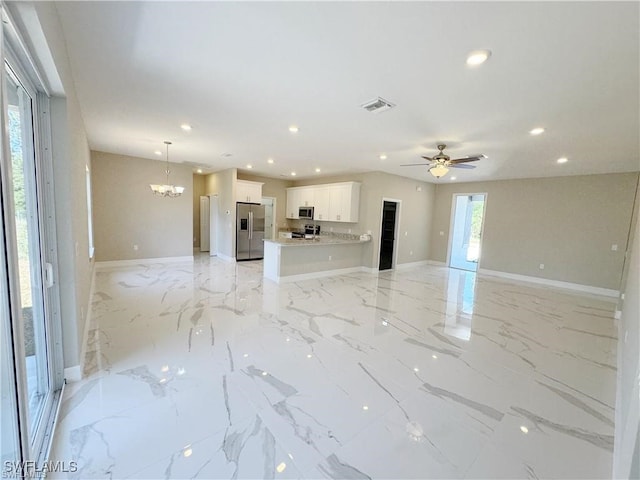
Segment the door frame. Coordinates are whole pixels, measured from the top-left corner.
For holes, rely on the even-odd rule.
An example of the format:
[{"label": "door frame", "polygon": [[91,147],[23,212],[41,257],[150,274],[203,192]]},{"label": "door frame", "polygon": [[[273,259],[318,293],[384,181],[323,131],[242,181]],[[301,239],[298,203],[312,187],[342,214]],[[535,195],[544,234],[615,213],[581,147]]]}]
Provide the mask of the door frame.
[{"label": "door frame", "polygon": [[383,196],[380,205],[380,216],[377,239],[378,243],[377,254],[375,264],[375,270],[379,271],[380,262],[381,242],[382,229],[384,205],[384,201],[396,203],[396,218],[394,232],[394,251],[392,257],[392,267],[388,270],[395,270],[397,263],[399,237],[398,233],[401,219],[402,204],[402,200]]},{"label": "door frame", "polygon": [[484,235],[484,230],[488,199],[488,192],[482,192],[466,193],[463,192],[459,193],[453,193],[451,201],[450,218],[448,240],[448,245],[446,261],[446,265],[448,268],[452,268],[450,264],[453,236],[453,231],[455,218],[456,196],[467,196],[484,195],[484,205],[482,219],[482,225],[480,241],[480,256],[477,263],[476,274],[480,269],[480,264],[482,260],[482,247]]}]

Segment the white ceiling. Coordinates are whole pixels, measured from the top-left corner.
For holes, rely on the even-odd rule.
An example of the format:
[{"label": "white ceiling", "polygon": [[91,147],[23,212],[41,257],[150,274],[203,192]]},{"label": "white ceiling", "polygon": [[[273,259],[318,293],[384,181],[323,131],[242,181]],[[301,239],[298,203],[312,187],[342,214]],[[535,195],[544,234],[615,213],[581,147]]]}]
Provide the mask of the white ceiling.
[{"label": "white ceiling", "polygon": [[[295,170],[298,178],[313,176],[317,166],[323,176],[374,169],[433,182],[425,168],[398,166],[421,161],[420,156],[436,154],[435,143],[446,142],[452,157],[483,153],[490,158],[477,162],[475,170],[453,170],[440,181],[463,181],[633,171],[640,170],[639,133],[639,3],[501,2],[494,3],[290,2],[282,3],[144,2],[57,2],[90,145],[95,150],[155,159],[154,150],[163,150],[163,140],[173,140],[169,159],[205,166],[210,171],[253,164],[252,173],[277,177]],[[370,114],[359,106],[378,95],[398,105],[392,111]],[[471,68],[464,63],[468,52],[486,47],[493,56],[482,66]],[[536,138],[527,132],[538,125],[547,131]],[[192,124],[192,132],[181,131],[180,123]],[[555,162],[561,155],[570,158],[563,166]],[[290,134],[288,126],[299,125],[299,134]]]}]

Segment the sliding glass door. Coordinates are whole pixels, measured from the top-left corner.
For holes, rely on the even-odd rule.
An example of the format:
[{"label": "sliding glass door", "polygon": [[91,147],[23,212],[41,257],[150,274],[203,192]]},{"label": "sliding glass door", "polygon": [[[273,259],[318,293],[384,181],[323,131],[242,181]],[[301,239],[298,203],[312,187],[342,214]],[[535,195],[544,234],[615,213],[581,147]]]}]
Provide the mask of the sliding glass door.
[{"label": "sliding glass door", "polygon": [[19,302],[22,327],[23,357],[28,399],[28,418],[31,431],[35,430],[41,417],[44,404],[49,387],[44,309],[43,272],[45,271],[40,251],[40,233],[35,162],[35,148],[33,132],[33,111],[34,101],[7,64],[5,73],[6,115],[12,175],[12,200],[9,209],[13,211],[14,225],[12,232],[17,249],[18,279],[19,288],[15,300]]},{"label": "sliding glass door", "polygon": [[0,121],[0,378],[0,449],[2,477],[16,475],[21,468],[20,462],[42,462],[45,458],[63,382],[61,368],[61,342],[58,289],[55,276],[56,256],[51,154],[48,133],[48,95],[34,85],[39,78],[26,52],[20,50],[17,33],[8,18],[3,15],[0,49],[3,61],[2,76],[0,87],[2,106]]}]

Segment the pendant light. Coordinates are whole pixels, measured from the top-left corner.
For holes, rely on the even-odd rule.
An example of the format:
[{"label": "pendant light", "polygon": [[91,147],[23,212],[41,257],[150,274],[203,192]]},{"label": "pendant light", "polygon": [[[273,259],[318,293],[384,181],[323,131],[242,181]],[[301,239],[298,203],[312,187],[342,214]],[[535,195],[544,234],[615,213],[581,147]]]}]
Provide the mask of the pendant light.
[{"label": "pendant light", "polygon": [[150,184],[150,187],[154,195],[165,197],[171,197],[171,198],[180,196],[184,191],[184,187],[174,185],[169,183],[169,177],[170,173],[169,164],[169,146],[173,143],[168,141],[163,141],[166,146],[166,184],[162,185],[156,184]]}]

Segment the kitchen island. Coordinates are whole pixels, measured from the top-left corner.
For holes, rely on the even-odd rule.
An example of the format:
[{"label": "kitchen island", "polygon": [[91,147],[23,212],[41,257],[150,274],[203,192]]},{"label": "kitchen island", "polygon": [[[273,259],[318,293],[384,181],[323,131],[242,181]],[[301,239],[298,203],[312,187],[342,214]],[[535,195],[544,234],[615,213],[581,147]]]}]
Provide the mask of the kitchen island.
[{"label": "kitchen island", "polygon": [[357,237],[349,238],[342,238],[334,236],[320,235],[314,239],[292,238],[283,238],[264,241],[264,277],[279,283],[353,272],[362,270],[363,262],[363,247],[369,240],[361,240]]}]

